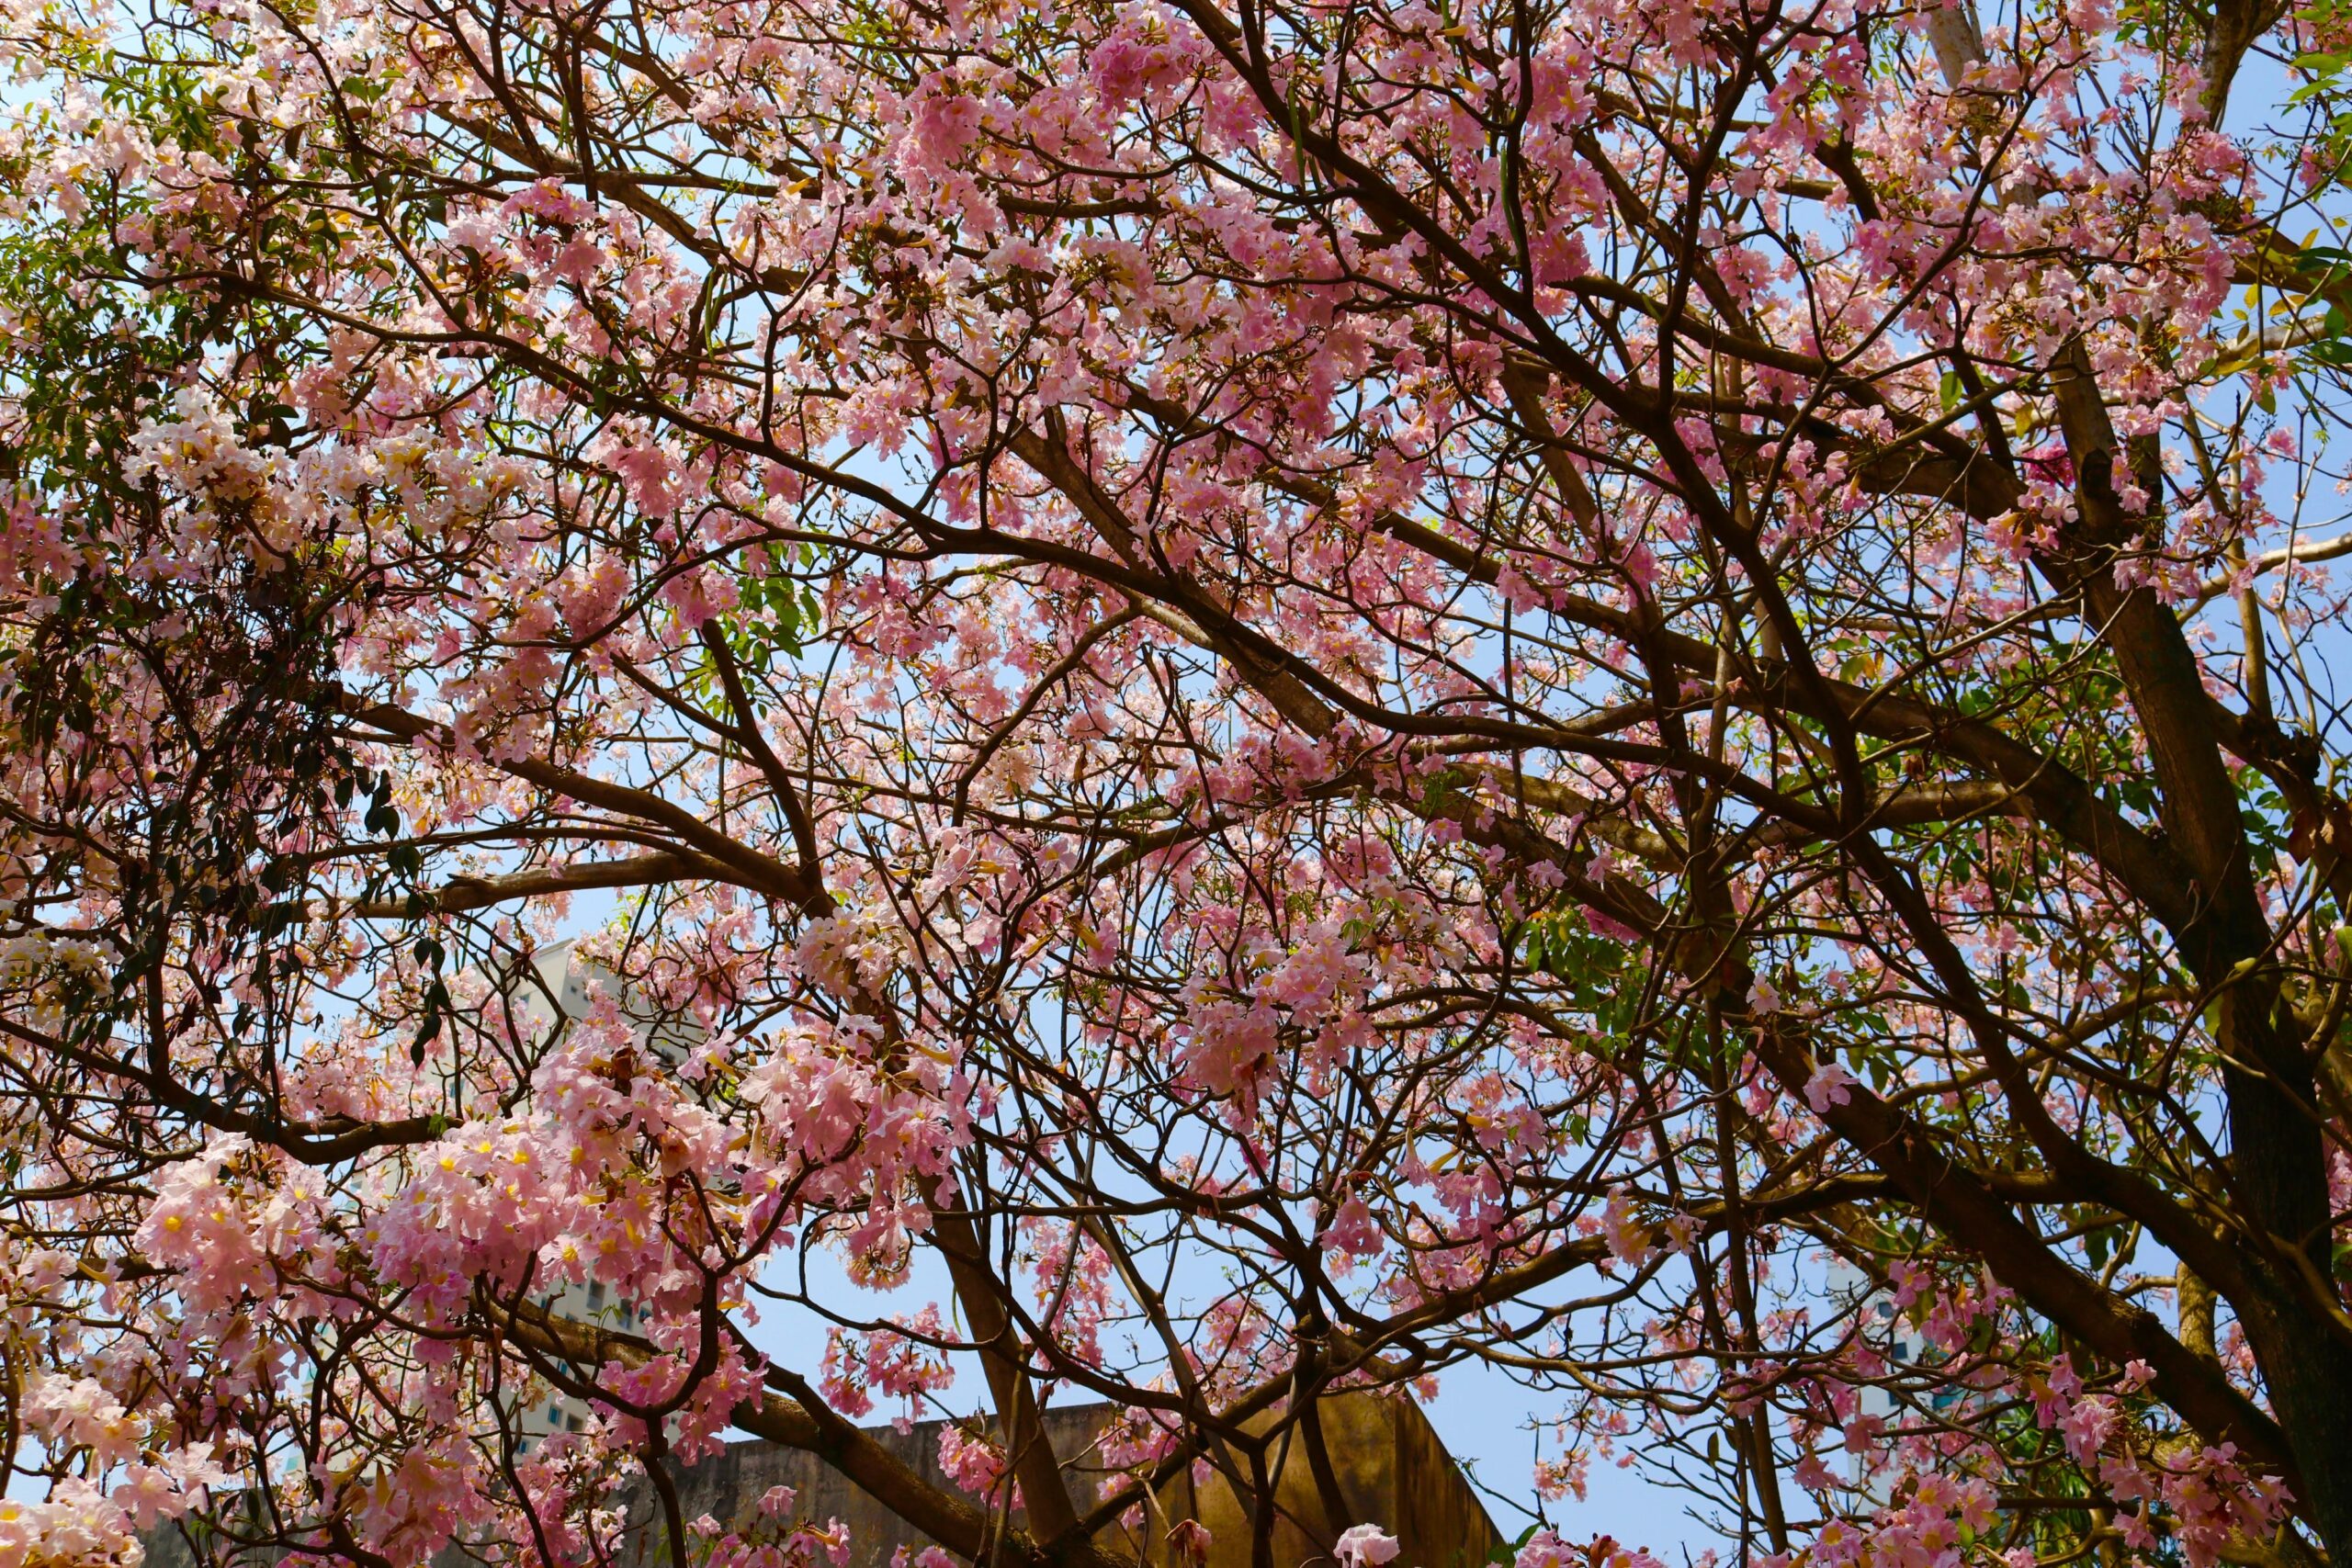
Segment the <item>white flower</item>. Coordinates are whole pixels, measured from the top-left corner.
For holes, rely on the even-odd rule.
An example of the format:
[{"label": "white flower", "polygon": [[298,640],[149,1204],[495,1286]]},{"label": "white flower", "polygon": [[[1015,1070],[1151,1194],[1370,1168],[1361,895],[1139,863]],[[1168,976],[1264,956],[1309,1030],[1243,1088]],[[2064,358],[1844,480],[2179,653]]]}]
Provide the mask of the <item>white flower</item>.
[{"label": "white flower", "polygon": [[1400,1543],[1373,1524],[1359,1524],[1343,1532],[1335,1543],[1335,1553],[1342,1568],[1376,1568],[1394,1560],[1400,1552]]}]

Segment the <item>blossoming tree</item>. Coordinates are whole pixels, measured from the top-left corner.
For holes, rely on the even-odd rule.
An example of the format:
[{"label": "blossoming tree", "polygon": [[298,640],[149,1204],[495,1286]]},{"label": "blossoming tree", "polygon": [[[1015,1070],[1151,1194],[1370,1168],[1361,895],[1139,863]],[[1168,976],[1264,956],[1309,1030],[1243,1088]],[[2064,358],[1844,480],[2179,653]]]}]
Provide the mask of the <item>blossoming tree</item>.
[{"label": "blossoming tree", "polygon": [[[1329,1485],[1316,1397],[1484,1366],[1526,1387],[1548,1444],[1524,1568],[1610,1558],[1580,1546],[1570,1493],[1620,1459],[1690,1491],[1724,1551],[1781,1565],[2352,1561],[2352,750],[2329,674],[2352,254],[2334,241],[2351,17],[2327,0],[9,0],[0,269],[0,1568],[134,1562],[139,1531],[209,1518],[214,1547],[405,1568],[458,1541],[493,1562],[596,1562],[634,1471],[672,1502],[662,1552],[687,1562],[793,1562],[842,1547],[772,1497],[758,1523],[699,1537],[666,1483],[730,1428],[816,1452],[963,1560],[1096,1568],[1200,1549],[1151,1505],[1156,1481],[1202,1466],[1254,1508],[1254,1561],[1272,1568],[1270,1466],[1300,1444],[1328,1484],[1293,1524],[1353,1564],[1393,1551]],[[535,952],[584,928],[619,978],[584,1018],[528,1004]],[[934,1487],[859,1430],[876,1404],[973,1416]],[[1115,1482],[1077,1483],[1038,1412],[1108,1400]],[[517,1403],[570,1394],[589,1428],[526,1450]],[[822,1320],[813,1365],[758,1351],[760,1314]],[[641,1313],[625,1329],[548,1308],[601,1284]]]}]

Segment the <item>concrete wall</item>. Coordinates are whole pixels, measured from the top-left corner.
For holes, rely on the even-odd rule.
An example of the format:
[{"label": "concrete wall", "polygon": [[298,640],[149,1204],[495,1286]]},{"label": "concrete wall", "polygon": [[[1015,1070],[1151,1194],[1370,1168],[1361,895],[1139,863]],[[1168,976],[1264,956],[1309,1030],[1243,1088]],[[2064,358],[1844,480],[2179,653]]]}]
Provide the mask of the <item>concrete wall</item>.
[{"label": "concrete wall", "polygon": [[[1403,1549],[1395,1568],[1471,1568],[1506,1554],[1502,1539],[1417,1405],[1408,1398],[1349,1393],[1325,1398],[1318,1414],[1345,1517],[1329,1525],[1297,1426],[1270,1450],[1266,1464],[1275,1477],[1277,1517],[1272,1545],[1274,1568],[1329,1561],[1323,1543],[1348,1525],[1374,1523],[1398,1539]],[[1208,1568],[1249,1568],[1252,1558],[1251,1520],[1240,1496],[1221,1473],[1213,1473],[1206,1485],[1195,1487],[1189,1475],[1168,1488],[1161,1500],[1170,1517],[1194,1517],[1212,1532]],[[1275,1424],[1271,1416],[1249,1424],[1264,1432]],[[1128,1542],[1129,1550],[1147,1550],[1147,1542]],[[1153,1551],[1148,1560],[1160,1562],[1166,1553]]]}]

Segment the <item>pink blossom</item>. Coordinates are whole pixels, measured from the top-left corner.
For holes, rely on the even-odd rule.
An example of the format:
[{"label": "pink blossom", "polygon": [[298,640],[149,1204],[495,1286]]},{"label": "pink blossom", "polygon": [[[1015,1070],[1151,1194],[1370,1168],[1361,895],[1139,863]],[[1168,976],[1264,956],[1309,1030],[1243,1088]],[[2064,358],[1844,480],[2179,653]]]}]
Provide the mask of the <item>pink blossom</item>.
[{"label": "pink blossom", "polygon": [[1849,1072],[1835,1061],[1819,1065],[1804,1084],[1804,1096],[1807,1102],[1817,1114],[1849,1102],[1851,1088],[1858,1082]]}]

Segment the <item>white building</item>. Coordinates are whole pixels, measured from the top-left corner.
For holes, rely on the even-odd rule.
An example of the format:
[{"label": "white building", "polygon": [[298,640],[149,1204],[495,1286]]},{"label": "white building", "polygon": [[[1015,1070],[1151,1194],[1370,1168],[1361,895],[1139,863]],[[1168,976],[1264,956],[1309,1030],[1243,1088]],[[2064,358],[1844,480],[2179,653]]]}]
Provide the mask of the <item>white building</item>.
[{"label": "white building", "polygon": [[[552,997],[568,1021],[584,1018],[598,998],[620,996],[620,982],[610,971],[574,953],[572,942],[565,941],[537,951],[529,961],[532,976],[514,975],[506,1000],[523,1029],[541,1032],[556,1022],[548,1004]],[[611,1295],[603,1280],[567,1284],[540,1298],[540,1303],[554,1315],[616,1329],[630,1328],[646,1314]],[[554,1389],[544,1389],[545,1396],[513,1413],[524,1452],[555,1433],[580,1430],[592,1416],[585,1401]],[[643,1038],[656,1053],[674,1062],[689,1051],[700,1031],[648,1015],[639,1023]]]}]

